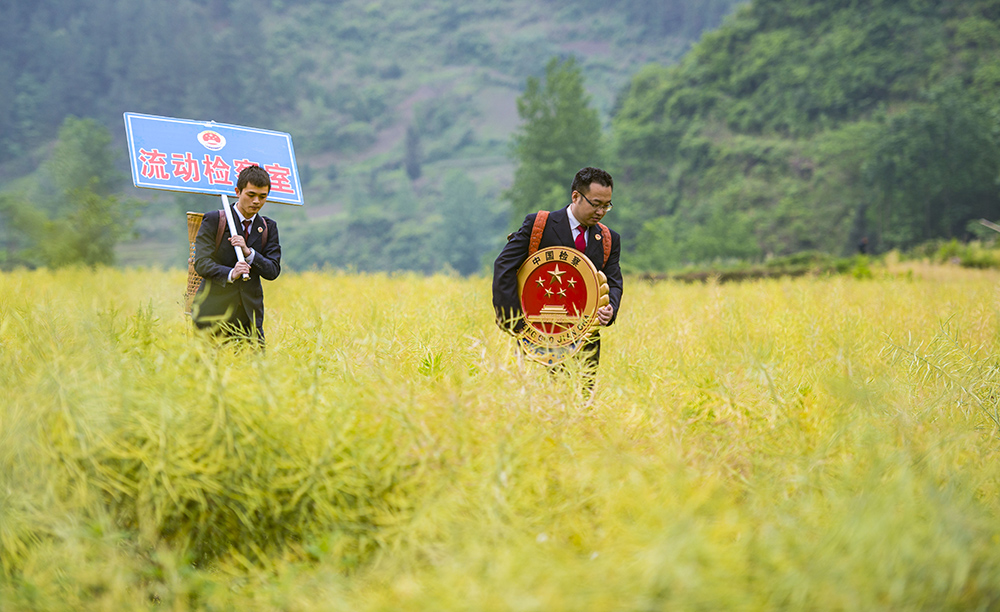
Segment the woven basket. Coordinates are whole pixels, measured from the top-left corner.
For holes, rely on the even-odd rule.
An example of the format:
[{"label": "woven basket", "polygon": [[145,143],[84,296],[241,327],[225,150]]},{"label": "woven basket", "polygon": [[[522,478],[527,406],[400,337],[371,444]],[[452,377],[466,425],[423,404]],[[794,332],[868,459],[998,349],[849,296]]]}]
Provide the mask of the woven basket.
[{"label": "woven basket", "polygon": [[192,313],[192,306],[194,297],[200,285],[202,278],[196,273],[194,268],[195,248],[195,242],[204,214],[195,212],[187,212],[187,220],[189,244],[188,276],[187,285],[184,295],[184,312],[189,315]]}]

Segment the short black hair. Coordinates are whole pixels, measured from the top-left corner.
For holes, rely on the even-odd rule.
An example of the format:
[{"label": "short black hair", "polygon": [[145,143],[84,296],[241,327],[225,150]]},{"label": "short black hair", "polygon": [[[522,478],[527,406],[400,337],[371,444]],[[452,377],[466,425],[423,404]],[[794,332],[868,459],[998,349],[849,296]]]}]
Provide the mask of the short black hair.
[{"label": "short black hair", "polygon": [[265,170],[258,165],[251,165],[242,169],[238,175],[237,188],[241,191],[245,188],[247,184],[252,184],[261,187],[267,187],[270,189],[271,183],[269,175]]},{"label": "short black hair", "polygon": [[571,186],[571,191],[575,191],[583,193],[585,189],[588,193],[591,184],[595,182],[599,184],[613,189],[613,180],[610,174],[602,169],[591,167],[586,167],[577,172]]}]

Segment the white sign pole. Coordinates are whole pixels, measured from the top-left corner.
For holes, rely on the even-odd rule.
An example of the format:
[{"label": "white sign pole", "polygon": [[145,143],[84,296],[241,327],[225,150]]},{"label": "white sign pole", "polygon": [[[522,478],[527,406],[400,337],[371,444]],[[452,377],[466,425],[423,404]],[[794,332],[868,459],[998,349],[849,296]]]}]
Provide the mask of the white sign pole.
[{"label": "white sign pole", "polygon": [[[235,223],[227,194],[220,194],[221,197],[231,236],[236,236],[237,234]],[[244,256],[240,247],[234,247],[238,261],[241,262],[245,262]],[[249,280],[249,274],[243,274],[241,278],[245,281]]]},{"label": "white sign pole", "polygon": [[980,219],[979,222],[983,225],[995,231],[1000,232],[1000,226],[985,219]]}]

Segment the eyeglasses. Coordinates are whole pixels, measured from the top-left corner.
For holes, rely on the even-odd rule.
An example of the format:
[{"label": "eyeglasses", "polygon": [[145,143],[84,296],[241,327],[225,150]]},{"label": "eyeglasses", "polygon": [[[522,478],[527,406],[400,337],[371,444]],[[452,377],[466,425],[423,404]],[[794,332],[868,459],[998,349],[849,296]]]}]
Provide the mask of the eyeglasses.
[{"label": "eyeglasses", "polygon": [[611,210],[613,206],[613,202],[609,201],[607,204],[601,205],[595,205],[584,193],[577,191],[593,208],[607,212]]}]

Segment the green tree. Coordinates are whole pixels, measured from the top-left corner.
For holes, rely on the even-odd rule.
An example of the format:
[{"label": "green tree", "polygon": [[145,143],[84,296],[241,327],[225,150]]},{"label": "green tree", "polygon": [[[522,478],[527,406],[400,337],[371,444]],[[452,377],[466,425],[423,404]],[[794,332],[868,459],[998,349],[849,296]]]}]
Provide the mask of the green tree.
[{"label": "green tree", "polygon": [[868,221],[878,238],[877,249],[906,248],[934,238],[964,238],[968,221],[984,217],[994,219],[1000,216],[1000,200],[996,186],[997,171],[1000,166],[1000,139],[994,129],[989,108],[968,94],[960,85],[952,83],[930,93],[926,103],[914,105],[903,112],[890,116],[871,135],[868,148],[870,155],[864,166],[864,177],[871,188],[871,205],[868,210]]},{"label": "green tree", "polygon": [[408,177],[412,180],[417,180],[421,175],[422,171],[421,167],[422,157],[420,137],[420,133],[415,126],[411,125],[407,128],[405,140],[405,151],[404,164]]},{"label": "green tree", "polygon": [[94,119],[81,119],[70,116],[64,120],[58,134],[58,139],[49,158],[43,166],[44,171],[53,186],[63,195],[81,187],[87,187],[95,194],[103,197],[120,191],[125,181],[125,176],[115,168],[120,157],[112,146],[112,138],[110,132]]},{"label": "green tree", "polygon": [[995,93],[1000,74],[997,0],[958,3],[883,1],[863,5],[843,0],[819,3],[802,0],[756,0],[737,10],[718,30],[705,34],[676,67],[649,66],[638,73],[618,103],[612,124],[618,176],[629,187],[616,220],[633,265],[659,270],[680,262],[732,257],[751,258],[816,249],[830,254],[853,252],[860,237],[869,236],[875,248],[905,248],[932,238],[965,237],[968,220],[1000,215],[996,182],[1000,161],[1000,110]]},{"label": "green tree", "polygon": [[0,208],[0,229],[6,235],[4,261],[6,267],[17,265],[43,265],[55,267],[74,264],[105,265],[114,263],[114,248],[119,241],[132,235],[132,229],[139,207],[138,201],[121,197],[119,191],[125,179],[116,168],[117,158],[109,131],[94,120],[68,117],[59,130],[59,138],[37,176],[39,184],[33,197],[6,195]]},{"label": "green tree", "polygon": [[22,194],[0,193],[0,269],[7,270],[19,267],[36,268],[44,263],[36,247],[45,231],[47,219],[43,212],[31,206]]},{"label": "green tree", "polygon": [[512,187],[503,196],[512,204],[511,211],[515,224],[528,213],[540,210],[556,210],[569,202],[569,186],[575,173],[582,167],[603,165],[602,135],[598,112],[589,106],[589,98],[584,89],[583,77],[573,58],[563,61],[553,57],[546,67],[544,83],[536,77],[528,77],[525,92],[517,99],[517,110],[523,124],[513,138],[513,156],[517,164]]},{"label": "green tree", "polygon": [[64,216],[51,220],[46,225],[46,238],[40,251],[47,266],[54,267],[77,264],[83,264],[91,266],[113,264],[115,260],[114,250],[117,243],[123,238],[131,236],[131,229],[134,215],[131,211],[132,203],[121,199],[116,195],[100,196],[95,191],[96,181],[92,181],[89,185],[71,190],[66,193],[67,199],[73,203]]},{"label": "green tree", "polygon": [[433,248],[441,251],[443,263],[463,275],[477,274],[484,269],[485,261],[499,252],[507,219],[506,206],[500,206],[480,194],[477,184],[462,171],[452,171],[445,178],[440,203],[437,207],[439,220]]}]

